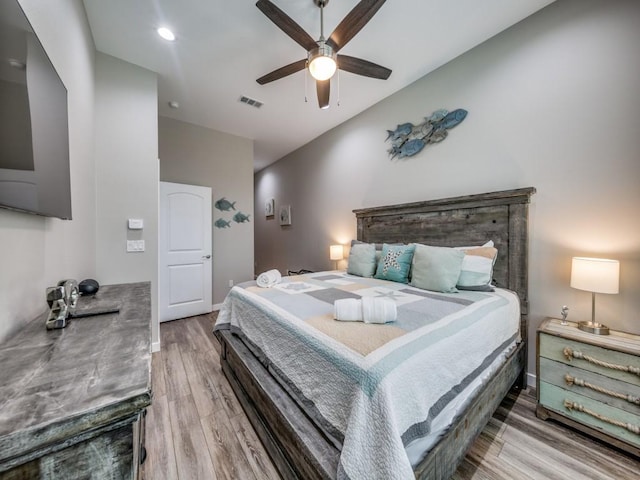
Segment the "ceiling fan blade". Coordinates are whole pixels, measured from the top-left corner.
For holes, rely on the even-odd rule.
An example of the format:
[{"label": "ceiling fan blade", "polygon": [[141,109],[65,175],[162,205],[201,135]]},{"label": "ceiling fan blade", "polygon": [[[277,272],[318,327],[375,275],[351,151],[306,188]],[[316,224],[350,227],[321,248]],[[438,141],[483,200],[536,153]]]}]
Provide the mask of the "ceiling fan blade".
[{"label": "ceiling fan blade", "polygon": [[361,0],[347,15],[334,30],[327,42],[336,52],[342,48],[366,25],[385,2],[387,0]]},{"label": "ceiling fan blade", "polygon": [[297,72],[306,68],[307,59],[303,59],[277,69],[255,80],[261,85],[280,79]]},{"label": "ceiling fan blade", "polygon": [[285,13],[270,1],[268,0],[258,0],[256,6],[277,26],[292,39],[308,51],[317,47],[316,41]]},{"label": "ceiling fan blade", "polygon": [[393,71],[387,68],[365,60],[358,58],[339,54],[337,57],[338,68],[345,71],[356,74],[373,78],[387,80]]},{"label": "ceiling fan blade", "polygon": [[319,107],[322,109],[329,107],[330,85],[330,79],[322,81],[318,80],[317,79],[316,84],[317,94]]}]

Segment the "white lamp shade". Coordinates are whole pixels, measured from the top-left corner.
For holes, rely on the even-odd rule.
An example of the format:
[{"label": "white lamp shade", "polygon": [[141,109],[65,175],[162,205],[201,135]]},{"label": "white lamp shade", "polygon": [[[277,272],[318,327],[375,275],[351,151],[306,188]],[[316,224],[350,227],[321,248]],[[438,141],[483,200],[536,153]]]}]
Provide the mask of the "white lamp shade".
[{"label": "white lamp shade", "polygon": [[343,258],[343,246],[341,245],[331,245],[330,248],[330,260],[336,261],[344,259]]},{"label": "white lamp shade", "polygon": [[577,289],[598,293],[615,294],[619,293],[619,262],[615,260],[595,258],[573,257],[572,262],[571,279],[570,286]]}]

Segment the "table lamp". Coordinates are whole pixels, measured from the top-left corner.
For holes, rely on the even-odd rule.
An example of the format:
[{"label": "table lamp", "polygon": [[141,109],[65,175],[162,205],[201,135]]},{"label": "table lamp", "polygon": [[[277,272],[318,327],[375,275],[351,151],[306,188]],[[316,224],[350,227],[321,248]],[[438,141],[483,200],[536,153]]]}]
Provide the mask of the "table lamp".
[{"label": "table lamp", "polygon": [[592,318],[590,322],[583,321],[578,324],[579,329],[592,333],[602,335],[608,335],[609,331],[608,327],[595,321],[595,293],[617,294],[619,291],[619,262],[615,260],[596,258],[573,257],[572,261],[572,265],[570,287],[578,289],[592,292]]},{"label": "table lamp", "polygon": [[337,265],[339,261],[343,259],[343,245],[331,245],[330,248],[330,260],[336,261],[335,262],[335,267],[336,271],[338,269]]}]

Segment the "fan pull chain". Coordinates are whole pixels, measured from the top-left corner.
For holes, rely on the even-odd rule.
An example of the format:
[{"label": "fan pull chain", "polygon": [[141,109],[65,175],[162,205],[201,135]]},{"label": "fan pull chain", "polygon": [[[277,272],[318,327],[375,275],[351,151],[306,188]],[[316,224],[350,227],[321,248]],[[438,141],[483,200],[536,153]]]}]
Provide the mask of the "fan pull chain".
[{"label": "fan pull chain", "polygon": [[339,108],[340,104],[340,69],[338,69],[337,72],[337,105]]}]

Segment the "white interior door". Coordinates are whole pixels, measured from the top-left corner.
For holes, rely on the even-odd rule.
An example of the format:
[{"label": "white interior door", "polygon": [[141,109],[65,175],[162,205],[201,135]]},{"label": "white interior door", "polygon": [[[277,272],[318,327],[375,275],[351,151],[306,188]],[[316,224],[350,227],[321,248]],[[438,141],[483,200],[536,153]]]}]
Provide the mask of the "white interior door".
[{"label": "white interior door", "polygon": [[209,187],[196,186],[165,182],[160,182],[160,218],[159,229],[160,233],[159,244],[160,253],[159,278],[160,289],[159,296],[159,318],[160,322],[211,312],[212,308],[212,265],[211,261],[212,243],[212,227],[211,223],[212,207],[212,193]]}]

